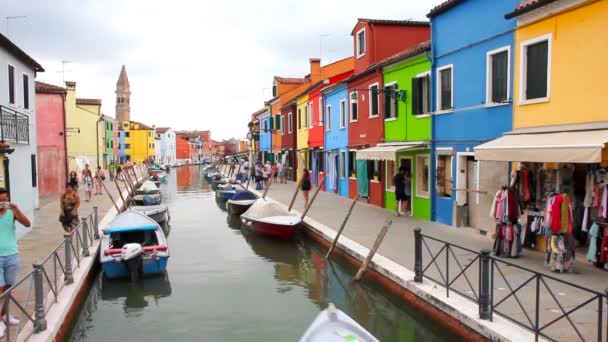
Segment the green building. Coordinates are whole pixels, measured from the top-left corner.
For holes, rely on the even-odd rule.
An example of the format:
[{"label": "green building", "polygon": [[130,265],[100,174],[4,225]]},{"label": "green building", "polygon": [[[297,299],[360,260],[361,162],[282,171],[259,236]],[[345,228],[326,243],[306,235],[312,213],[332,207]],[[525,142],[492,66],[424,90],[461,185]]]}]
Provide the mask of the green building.
[{"label": "green building", "polygon": [[395,193],[393,175],[403,166],[411,176],[411,198],[409,210],[415,218],[431,220],[430,180],[431,100],[431,82],[430,43],[427,42],[393,57],[383,64],[384,89],[385,99],[393,99],[384,101],[385,125],[384,145],[390,153],[394,153],[394,160],[386,160],[386,175],[385,208],[395,211]]},{"label": "green building", "polygon": [[100,132],[103,137],[103,147],[100,149],[104,152],[102,157],[104,168],[108,166],[110,162],[117,159],[117,155],[115,155],[115,119],[106,115],[102,115],[102,119],[101,117],[103,127],[102,132]]}]

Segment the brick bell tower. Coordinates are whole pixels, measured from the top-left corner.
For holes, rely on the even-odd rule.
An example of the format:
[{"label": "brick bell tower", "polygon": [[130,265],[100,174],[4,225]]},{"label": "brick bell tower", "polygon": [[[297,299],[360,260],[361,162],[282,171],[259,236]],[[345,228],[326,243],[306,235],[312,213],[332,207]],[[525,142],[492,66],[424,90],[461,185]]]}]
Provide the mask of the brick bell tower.
[{"label": "brick bell tower", "polygon": [[119,77],[116,86],[116,119],[119,124],[126,120],[130,120],[130,96],[131,94],[129,82],[125,66],[123,65],[121,69]]}]

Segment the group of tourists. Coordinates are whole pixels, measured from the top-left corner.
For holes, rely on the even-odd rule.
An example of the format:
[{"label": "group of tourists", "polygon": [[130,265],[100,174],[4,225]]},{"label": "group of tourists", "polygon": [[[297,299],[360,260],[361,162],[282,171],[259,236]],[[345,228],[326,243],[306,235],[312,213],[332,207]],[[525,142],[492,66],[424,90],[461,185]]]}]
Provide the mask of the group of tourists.
[{"label": "group of tourists", "polygon": [[[280,162],[277,162],[271,165],[270,161],[266,161],[266,163],[257,162],[254,168],[251,170],[250,175],[251,179],[255,181],[257,189],[263,189],[269,186],[271,179],[275,183],[279,183],[286,184],[289,172],[289,168],[285,166]],[[249,163],[245,161],[245,168],[246,172],[249,171]]]}]

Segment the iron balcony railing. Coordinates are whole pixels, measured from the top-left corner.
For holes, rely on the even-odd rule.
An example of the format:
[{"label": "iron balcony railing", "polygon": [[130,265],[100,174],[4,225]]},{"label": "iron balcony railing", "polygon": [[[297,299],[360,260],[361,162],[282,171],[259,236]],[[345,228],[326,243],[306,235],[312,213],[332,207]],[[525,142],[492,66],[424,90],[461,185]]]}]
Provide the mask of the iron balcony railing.
[{"label": "iron balcony railing", "polygon": [[564,340],[594,341],[601,342],[608,341],[608,322],[607,317],[608,289],[603,293],[548,274],[541,273],[502,259],[492,256],[490,249],[484,249],[479,252],[422,234],[420,227],[414,230],[415,236],[414,281],[420,283],[426,278],[445,288],[447,298],[454,292],[478,304],[480,319],[492,321],[494,313],[532,332],[537,342],[540,338],[552,341]]},{"label": "iron balcony railing", "polygon": [[2,141],[29,144],[29,116],[25,114],[20,113],[13,109],[5,106],[0,106],[0,141]]},{"label": "iron balcony railing", "polygon": [[[90,248],[95,240],[99,240],[98,225],[98,210],[95,206],[92,212],[81,219],[80,224],[69,233],[65,234],[63,239],[45,258],[33,264],[33,269],[13,286],[0,295],[0,302],[6,314],[6,335],[7,341],[27,340],[32,333],[36,334],[47,329],[46,316],[53,304],[57,303],[60,292],[65,286],[74,283],[73,271],[79,267],[84,258],[91,257]],[[9,326],[8,321],[9,314],[19,319],[20,323],[16,326]],[[27,329],[28,324],[32,324]]]}]

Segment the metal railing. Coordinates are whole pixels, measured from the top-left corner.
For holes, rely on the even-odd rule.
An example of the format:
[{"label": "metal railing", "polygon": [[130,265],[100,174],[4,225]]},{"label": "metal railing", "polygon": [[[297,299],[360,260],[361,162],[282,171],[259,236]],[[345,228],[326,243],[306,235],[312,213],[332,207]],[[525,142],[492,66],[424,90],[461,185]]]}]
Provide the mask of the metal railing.
[{"label": "metal railing", "polygon": [[[6,314],[5,319],[7,341],[16,341],[20,333],[25,333],[24,328],[29,322],[33,325],[32,333],[38,333],[47,329],[46,316],[53,304],[57,303],[61,291],[65,286],[74,282],[73,271],[79,267],[83,259],[90,256],[90,247],[95,240],[99,239],[98,226],[98,208],[94,207],[92,212],[81,219],[81,223],[69,233],[64,234],[64,239],[43,259],[33,264],[33,269],[16,283],[0,295],[0,301],[3,310]],[[9,326],[8,318],[9,314],[17,317],[21,322],[16,326]],[[22,337],[27,338],[32,335]]]},{"label": "metal railing", "polygon": [[29,144],[29,116],[25,114],[20,113],[15,110],[5,106],[0,106],[0,141],[6,141]]},{"label": "metal railing", "polygon": [[[450,297],[450,292],[455,292],[479,305],[479,319],[492,321],[494,313],[534,333],[535,340],[542,338],[552,341],[560,340],[603,341],[603,337],[608,337],[608,322],[604,313],[608,311],[605,304],[608,304],[608,289],[603,293],[547,274],[541,273],[502,259],[492,256],[490,249],[483,249],[479,252],[422,234],[420,227],[413,230],[415,235],[415,260],[414,264],[415,282],[422,283],[425,278],[445,287],[446,297]],[[430,258],[427,263],[423,264],[423,254]]]}]

